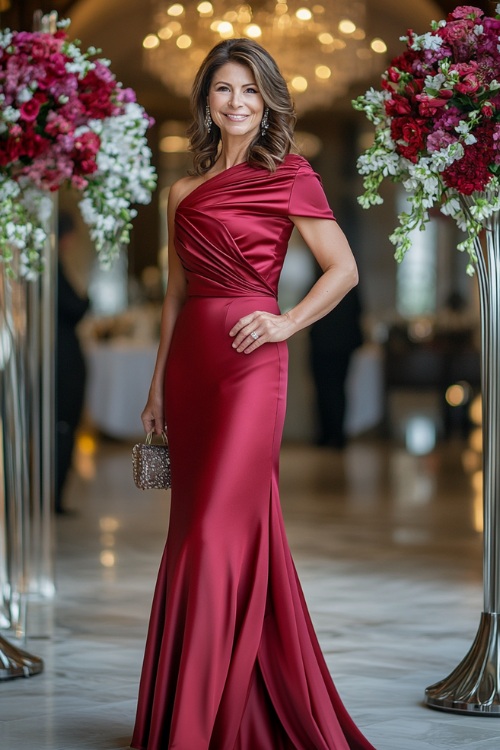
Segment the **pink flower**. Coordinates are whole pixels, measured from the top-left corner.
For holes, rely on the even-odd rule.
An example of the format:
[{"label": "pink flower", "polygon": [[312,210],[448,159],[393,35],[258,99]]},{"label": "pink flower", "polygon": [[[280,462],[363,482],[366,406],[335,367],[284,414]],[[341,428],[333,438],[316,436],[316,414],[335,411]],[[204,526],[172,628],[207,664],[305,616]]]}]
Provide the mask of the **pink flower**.
[{"label": "pink flower", "polygon": [[428,150],[432,152],[441,150],[441,149],[445,148],[452,143],[457,142],[458,138],[453,136],[449,133],[443,130],[439,129],[428,135],[426,142]]},{"label": "pink flower", "polygon": [[480,9],[474,6],[469,6],[466,5],[455,8],[449,15],[448,18],[459,19],[471,18],[472,19],[479,19],[484,16],[484,12]]},{"label": "pink flower", "polygon": [[74,129],[70,121],[53,111],[48,114],[44,132],[52,136],[56,136],[59,134],[68,134]]},{"label": "pink flower", "polygon": [[85,122],[85,109],[83,105],[77,97],[74,97],[60,108],[59,112],[60,116],[65,118],[71,122],[76,127]]},{"label": "pink flower", "polygon": [[488,17],[484,17],[481,22],[484,30],[482,35],[478,39],[477,47],[478,53],[478,59],[484,55],[490,55],[492,59],[496,61],[496,65],[498,68],[499,54],[497,46],[500,35],[500,19]]},{"label": "pink flower", "polygon": [[117,88],[117,101],[125,103],[136,103],[136,96],[134,91],[130,88]]},{"label": "pink flower", "polygon": [[71,184],[73,188],[79,191],[83,191],[88,185],[88,181],[83,177],[79,175],[74,174],[71,179]]},{"label": "pink flower", "polygon": [[476,25],[475,21],[466,17],[459,20],[449,20],[445,26],[439,28],[436,32],[449,47],[453,58],[456,62],[467,61],[474,57],[477,48],[478,38],[474,32],[474,29]]},{"label": "pink flower", "polygon": [[441,128],[445,130],[452,130],[458,125],[462,118],[462,113],[456,106],[450,106],[444,110],[440,116],[438,116],[434,124],[436,128]]},{"label": "pink flower", "polygon": [[104,65],[98,61],[96,61],[95,66],[93,70],[95,77],[99,79],[103,82],[107,84],[113,84],[115,79],[114,75],[111,72],[108,67]]}]

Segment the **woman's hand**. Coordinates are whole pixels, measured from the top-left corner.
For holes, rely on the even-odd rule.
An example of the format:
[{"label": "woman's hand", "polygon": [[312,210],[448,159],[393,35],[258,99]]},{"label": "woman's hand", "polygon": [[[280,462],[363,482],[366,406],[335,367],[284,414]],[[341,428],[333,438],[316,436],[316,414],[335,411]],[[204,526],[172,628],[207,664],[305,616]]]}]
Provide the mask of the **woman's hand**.
[{"label": "woman's hand", "polygon": [[157,435],[161,435],[163,431],[166,431],[164,412],[163,398],[161,392],[159,391],[150,390],[147,403],[141,415],[141,419],[145,432],[148,433],[152,431]]},{"label": "woman's hand", "polygon": [[238,352],[248,354],[252,352],[261,346],[266,343],[283,341],[290,337],[294,332],[294,325],[288,314],[278,315],[263,311],[257,311],[241,318],[233,327],[229,333],[234,339],[232,346]]}]

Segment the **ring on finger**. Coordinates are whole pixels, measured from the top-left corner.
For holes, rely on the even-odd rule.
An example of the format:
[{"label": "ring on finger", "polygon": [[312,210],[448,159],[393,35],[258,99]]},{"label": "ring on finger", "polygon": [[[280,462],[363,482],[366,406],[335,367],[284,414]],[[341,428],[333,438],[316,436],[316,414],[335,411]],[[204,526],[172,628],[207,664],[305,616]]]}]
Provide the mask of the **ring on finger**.
[{"label": "ring on finger", "polygon": [[259,334],[255,331],[253,331],[250,335],[256,342],[259,337]]}]

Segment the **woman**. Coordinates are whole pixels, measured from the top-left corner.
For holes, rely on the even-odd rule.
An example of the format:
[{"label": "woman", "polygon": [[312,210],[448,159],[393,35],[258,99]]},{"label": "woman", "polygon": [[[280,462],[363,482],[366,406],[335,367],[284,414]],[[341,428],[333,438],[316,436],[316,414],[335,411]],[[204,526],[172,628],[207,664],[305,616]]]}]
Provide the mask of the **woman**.
[{"label": "woman", "polygon": [[[357,281],[356,265],[347,242],[333,217],[317,177],[304,159],[291,153],[295,116],[286,85],[272,58],[257,43],[244,39],[222,41],[208,54],[195,79],[192,97],[194,122],[190,129],[195,173],[172,185],[169,201],[170,269],[157,362],[142,419],[145,431],[168,429],[172,466],[172,499],[168,537],[156,588],[145,655],[132,748],[151,750],[365,750],[372,748],[349,717],[333,686],[310,620],[286,541],[278,494],[278,457],[285,410],[287,367],[286,338],[330,311]],[[276,289],[292,226],[296,225],[324,272],[313,288],[297,306],[282,316],[276,303]]]}]

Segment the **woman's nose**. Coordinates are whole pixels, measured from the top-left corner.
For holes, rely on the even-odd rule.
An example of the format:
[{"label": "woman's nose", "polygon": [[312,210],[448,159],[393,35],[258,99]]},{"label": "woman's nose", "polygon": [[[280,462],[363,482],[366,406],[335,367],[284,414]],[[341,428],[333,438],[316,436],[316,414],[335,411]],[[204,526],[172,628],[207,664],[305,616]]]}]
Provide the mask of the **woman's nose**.
[{"label": "woman's nose", "polygon": [[239,92],[237,92],[233,91],[230,98],[230,105],[234,108],[235,108],[239,107],[241,103],[240,100],[240,96]]}]

